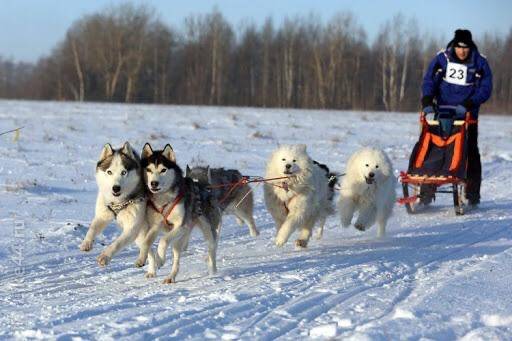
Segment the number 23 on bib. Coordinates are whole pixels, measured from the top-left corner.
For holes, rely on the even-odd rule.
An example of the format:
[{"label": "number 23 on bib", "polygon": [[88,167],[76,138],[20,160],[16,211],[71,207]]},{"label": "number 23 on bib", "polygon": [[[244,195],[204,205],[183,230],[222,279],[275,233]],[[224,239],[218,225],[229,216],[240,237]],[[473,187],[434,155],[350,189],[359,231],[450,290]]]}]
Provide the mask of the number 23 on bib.
[{"label": "number 23 on bib", "polygon": [[462,64],[449,62],[447,64],[445,77],[444,78],[445,81],[452,84],[461,85],[465,86],[470,84],[467,83],[467,70],[468,72],[467,66]]}]

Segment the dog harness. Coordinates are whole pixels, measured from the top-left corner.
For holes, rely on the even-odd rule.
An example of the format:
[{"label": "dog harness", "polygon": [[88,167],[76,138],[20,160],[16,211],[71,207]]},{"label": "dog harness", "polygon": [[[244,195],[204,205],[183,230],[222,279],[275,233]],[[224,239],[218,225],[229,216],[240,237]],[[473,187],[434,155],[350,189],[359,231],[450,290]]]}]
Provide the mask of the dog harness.
[{"label": "dog harness", "polygon": [[[174,227],[174,225],[168,223],[168,219],[175,208],[181,201],[184,197],[185,196],[185,192],[183,188],[181,188],[177,196],[172,202],[165,205],[160,209],[157,208],[157,207],[151,199],[149,201],[150,206],[157,212],[162,215],[164,223],[169,230],[170,232]],[[170,208],[166,215],[165,213],[164,215],[165,208],[170,205]]]},{"label": "dog harness", "polygon": [[[287,213],[288,215],[289,213],[289,205],[291,202],[296,196],[296,194],[288,199],[288,201],[283,202],[284,207]],[[281,184],[281,186],[277,186],[281,188],[287,193],[290,191],[289,186],[287,182],[283,181]]]}]

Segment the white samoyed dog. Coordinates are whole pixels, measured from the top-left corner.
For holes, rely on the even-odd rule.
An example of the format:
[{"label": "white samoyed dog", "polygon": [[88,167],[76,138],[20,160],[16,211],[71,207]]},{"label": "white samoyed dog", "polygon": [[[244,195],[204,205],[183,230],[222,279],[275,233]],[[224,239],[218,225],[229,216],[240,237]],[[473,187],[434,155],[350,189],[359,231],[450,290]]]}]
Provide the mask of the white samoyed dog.
[{"label": "white samoyed dog", "polygon": [[388,157],[382,150],[371,148],[363,148],[352,155],[347,164],[346,173],[342,180],[340,194],[338,204],[341,217],[341,223],[343,227],[348,227],[351,223],[354,214],[358,212],[357,218],[354,225],[358,230],[364,231],[373,225],[377,222],[378,226],[377,236],[382,238],[385,234],[385,230],[388,219],[391,215],[396,198],[395,188],[396,184],[396,179],[393,174],[393,167]]},{"label": "white samoyed dog", "polygon": [[283,145],[273,152],[267,164],[266,173],[266,178],[274,178],[287,177],[289,178],[266,182],[264,186],[264,194],[266,206],[275,221],[277,232],[275,243],[278,247],[284,245],[295,230],[299,230],[299,235],[295,245],[300,248],[305,248],[311,236],[312,229],[316,223],[323,225],[327,217],[333,210],[331,200],[332,198],[328,172],[316,163],[308,156],[305,145]]}]

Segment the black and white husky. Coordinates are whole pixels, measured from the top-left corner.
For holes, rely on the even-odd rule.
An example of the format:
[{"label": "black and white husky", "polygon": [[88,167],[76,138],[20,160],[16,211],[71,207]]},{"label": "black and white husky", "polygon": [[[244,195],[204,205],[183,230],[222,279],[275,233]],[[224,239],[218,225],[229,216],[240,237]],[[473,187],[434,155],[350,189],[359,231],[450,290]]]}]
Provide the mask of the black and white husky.
[{"label": "black and white husky", "polygon": [[256,226],[253,216],[253,212],[254,200],[251,187],[246,183],[242,183],[243,177],[239,170],[234,169],[214,168],[198,166],[191,168],[187,165],[186,172],[186,177],[191,177],[194,181],[206,186],[211,186],[211,192],[218,204],[221,210],[225,214],[231,214],[235,216],[239,225],[245,224],[249,227],[250,235],[254,237],[258,236],[259,232]]},{"label": "black and white husky", "polygon": [[208,266],[210,274],[214,274],[216,270],[217,230],[220,224],[221,214],[214,200],[210,200],[206,195],[207,190],[191,179],[184,177],[181,169],[176,163],[175,153],[168,143],[163,150],[153,151],[150,144],[146,143],[142,151],[141,160],[145,183],[149,192],[148,196],[147,217],[150,228],[136,264],[140,266],[144,265],[152,244],[161,230],[163,234],[159,242],[156,258],[158,267],[164,264],[168,245],[172,241],[173,261],[171,273],[165,278],[164,283],[174,283],[179,269],[179,261],[185,244],[188,240],[193,227],[197,225],[201,230],[208,245]]},{"label": "black and white husky", "polygon": [[[144,183],[142,177],[140,159],[127,141],[121,149],[113,149],[110,144],[105,144],[96,167],[96,181],[99,188],[95,208],[95,216],[80,247],[81,251],[91,251],[94,240],[112,220],[116,220],[122,231],[121,235],[116,239],[97,257],[97,261],[100,266],[106,266],[117,252],[133,241],[140,247],[143,243],[148,229],[146,218],[146,203]],[[156,266],[153,252],[149,252],[149,267],[146,277],[154,277],[156,272]]]}]

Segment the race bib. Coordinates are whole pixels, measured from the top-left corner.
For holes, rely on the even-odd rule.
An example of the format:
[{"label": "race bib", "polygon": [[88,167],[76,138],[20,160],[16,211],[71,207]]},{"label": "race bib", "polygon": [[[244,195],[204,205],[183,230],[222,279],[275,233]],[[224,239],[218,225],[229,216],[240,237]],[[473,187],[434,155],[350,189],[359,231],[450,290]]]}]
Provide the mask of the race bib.
[{"label": "race bib", "polygon": [[446,71],[445,78],[444,78],[446,82],[459,85],[467,85],[467,66],[457,63],[448,62],[447,65]]}]

